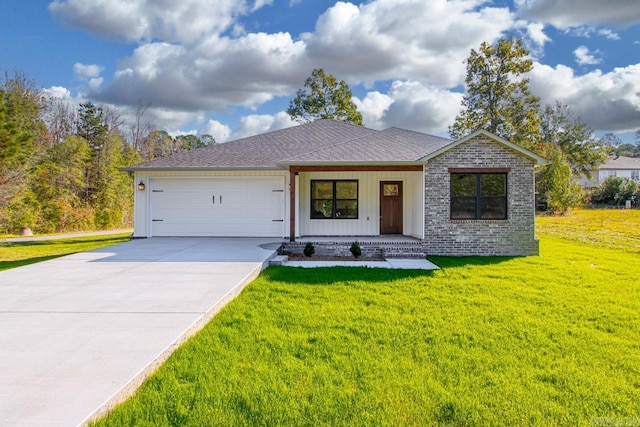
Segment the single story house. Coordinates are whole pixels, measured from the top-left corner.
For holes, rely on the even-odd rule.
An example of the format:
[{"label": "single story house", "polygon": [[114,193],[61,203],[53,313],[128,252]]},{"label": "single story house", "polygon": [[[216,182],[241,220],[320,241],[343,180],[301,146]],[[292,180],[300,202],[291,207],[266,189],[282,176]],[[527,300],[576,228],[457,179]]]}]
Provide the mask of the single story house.
[{"label": "single story house", "polygon": [[623,177],[631,179],[635,181],[640,185],[640,158],[620,156],[616,156],[609,159],[604,163],[599,166],[597,170],[591,171],[592,179],[589,179],[585,177],[581,178],[581,183],[584,187],[588,188],[597,186],[608,177],[613,176]]},{"label": "single story house", "polygon": [[319,120],[313,122],[152,160],[125,168],[136,174],[134,237],[171,236],[203,236],[274,237],[292,241],[307,236],[408,236],[421,244],[425,254],[440,255],[526,255],[539,253],[534,226],[534,166],[547,163],[542,157],[481,129],[457,141],[393,127],[380,131],[332,120]]}]

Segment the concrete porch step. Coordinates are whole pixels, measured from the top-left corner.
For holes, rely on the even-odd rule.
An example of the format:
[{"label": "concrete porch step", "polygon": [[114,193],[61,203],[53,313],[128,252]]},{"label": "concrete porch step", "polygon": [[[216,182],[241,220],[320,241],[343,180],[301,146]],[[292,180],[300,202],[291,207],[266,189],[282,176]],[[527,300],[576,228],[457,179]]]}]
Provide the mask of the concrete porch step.
[{"label": "concrete porch step", "polygon": [[412,251],[410,252],[387,252],[383,251],[383,256],[385,259],[390,258],[403,258],[422,259],[426,258],[426,254],[423,252]]}]

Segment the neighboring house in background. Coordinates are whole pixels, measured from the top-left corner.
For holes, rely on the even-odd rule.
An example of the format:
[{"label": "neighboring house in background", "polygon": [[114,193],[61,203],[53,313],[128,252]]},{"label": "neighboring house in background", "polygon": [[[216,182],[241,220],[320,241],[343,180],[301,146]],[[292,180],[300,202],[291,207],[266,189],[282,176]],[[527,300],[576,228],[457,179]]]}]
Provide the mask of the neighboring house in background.
[{"label": "neighboring house in background", "polygon": [[457,141],[396,128],[378,131],[333,120],[320,120],[301,125],[161,158],[124,168],[135,173],[135,237],[170,236],[203,236],[278,237],[292,241],[302,236],[357,236],[403,235],[419,239],[426,255],[526,255],[539,253],[534,224],[534,166],[547,162],[535,154],[485,131],[478,131]]},{"label": "neighboring house in background", "polygon": [[606,161],[606,162],[599,166],[598,170],[591,171],[592,175],[592,179],[590,180],[583,176],[580,180],[581,185],[587,188],[594,187],[600,184],[605,179],[608,177],[613,176],[629,178],[635,181],[640,185],[640,158],[617,156]]}]

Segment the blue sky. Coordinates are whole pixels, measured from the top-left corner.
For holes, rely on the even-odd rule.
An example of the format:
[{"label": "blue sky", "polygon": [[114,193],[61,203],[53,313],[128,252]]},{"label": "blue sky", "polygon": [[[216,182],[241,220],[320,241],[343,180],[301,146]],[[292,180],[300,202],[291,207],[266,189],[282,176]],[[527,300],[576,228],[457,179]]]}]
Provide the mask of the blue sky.
[{"label": "blue sky", "polygon": [[145,117],[158,128],[174,133],[211,133],[219,142],[293,125],[285,112],[289,101],[314,68],[320,67],[349,83],[367,127],[378,129],[395,126],[444,136],[460,108],[465,70],[463,60],[483,41],[493,42],[504,36],[523,37],[535,60],[530,85],[544,103],[564,102],[600,135],[611,131],[630,143],[640,126],[640,0],[523,0],[493,1],[471,0],[372,0],[364,2],[342,2],[315,0],[58,0],[5,0],[0,26],[0,69],[9,72],[22,71],[54,96],[72,104],[89,100],[117,108],[125,119],[131,119],[139,103],[150,104]]}]

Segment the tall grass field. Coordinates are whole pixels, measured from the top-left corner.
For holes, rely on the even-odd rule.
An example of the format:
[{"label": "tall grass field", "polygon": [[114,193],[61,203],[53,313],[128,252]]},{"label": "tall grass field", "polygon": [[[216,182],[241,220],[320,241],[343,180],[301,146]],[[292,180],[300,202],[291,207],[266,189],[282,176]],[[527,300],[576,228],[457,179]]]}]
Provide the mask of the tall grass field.
[{"label": "tall grass field", "polygon": [[216,425],[305,426],[447,426],[513,426],[640,425],[640,249],[639,245],[640,211],[577,211],[566,217],[542,217],[537,219],[542,255],[527,257],[429,257],[443,269],[431,272],[352,268],[301,269],[282,267],[270,267],[143,384],[138,393],[95,424],[102,426],[193,426]]}]

